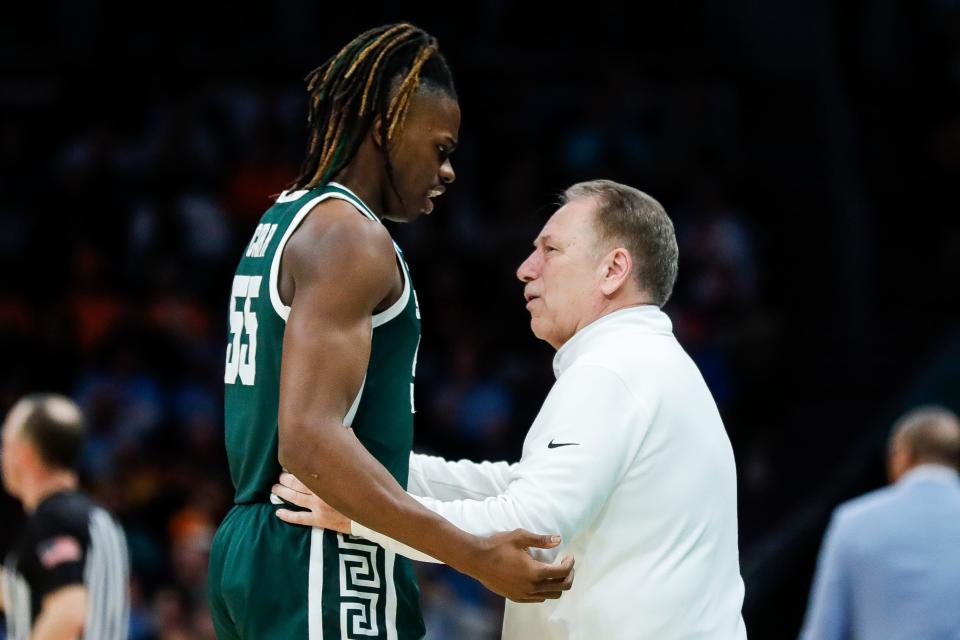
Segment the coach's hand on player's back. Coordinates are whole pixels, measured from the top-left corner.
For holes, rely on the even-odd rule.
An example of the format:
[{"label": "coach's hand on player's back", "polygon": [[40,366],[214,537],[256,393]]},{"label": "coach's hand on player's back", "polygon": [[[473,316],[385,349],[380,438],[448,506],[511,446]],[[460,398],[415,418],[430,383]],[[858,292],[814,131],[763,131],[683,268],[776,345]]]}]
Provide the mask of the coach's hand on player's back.
[{"label": "coach's hand on player's back", "polygon": [[276,516],[287,523],[327,529],[350,535],[352,521],[331,507],[292,474],[283,471],[279,479],[279,483],[272,486],[272,494],[280,498],[287,503],[307,510],[303,511],[296,511],[288,509],[280,509],[275,512]]},{"label": "coach's hand on player's back", "polygon": [[481,538],[480,551],[475,570],[469,573],[494,592],[518,603],[538,603],[548,599],[556,599],[572,587],[574,576],[574,558],[569,556],[563,557],[558,564],[549,564],[537,561],[529,553],[530,548],[550,549],[560,544],[560,536],[534,534],[522,529],[498,533]]}]

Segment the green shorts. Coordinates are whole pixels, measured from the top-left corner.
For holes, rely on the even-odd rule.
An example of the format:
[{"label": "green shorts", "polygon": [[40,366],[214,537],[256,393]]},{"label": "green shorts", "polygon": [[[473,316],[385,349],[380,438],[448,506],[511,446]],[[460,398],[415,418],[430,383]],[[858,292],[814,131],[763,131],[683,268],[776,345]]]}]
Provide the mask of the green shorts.
[{"label": "green shorts", "polygon": [[329,640],[354,639],[412,640],[423,638],[425,630],[419,606],[419,592],[410,561],[364,539],[329,531],[287,524],[275,517],[276,506],[266,503],[234,505],[218,529],[211,548],[208,587],[210,610],[219,640],[253,640],[276,639]]}]

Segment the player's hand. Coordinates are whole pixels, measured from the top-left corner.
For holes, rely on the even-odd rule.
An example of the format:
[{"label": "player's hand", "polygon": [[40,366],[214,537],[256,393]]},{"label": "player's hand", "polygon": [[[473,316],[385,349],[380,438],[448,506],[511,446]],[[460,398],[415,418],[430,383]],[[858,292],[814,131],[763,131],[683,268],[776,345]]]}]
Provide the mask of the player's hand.
[{"label": "player's hand", "polygon": [[278,509],[274,514],[279,518],[287,523],[334,530],[341,533],[350,534],[352,521],[331,507],[309,489],[292,474],[284,472],[280,475],[279,483],[272,486],[272,494],[287,502],[305,509],[307,511],[295,511],[288,509]]},{"label": "player's hand", "polygon": [[490,590],[511,600],[521,603],[538,603],[548,599],[556,599],[572,587],[574,576],[574,559],[569,556],[563,557],[558,564],[549,564],[537,561],[529,553],[528,548],[555,548],[560,542],[560,536],[540,535],[519,529],[509,532],[503,532],[481,538],[478,568],[473,575]]}]

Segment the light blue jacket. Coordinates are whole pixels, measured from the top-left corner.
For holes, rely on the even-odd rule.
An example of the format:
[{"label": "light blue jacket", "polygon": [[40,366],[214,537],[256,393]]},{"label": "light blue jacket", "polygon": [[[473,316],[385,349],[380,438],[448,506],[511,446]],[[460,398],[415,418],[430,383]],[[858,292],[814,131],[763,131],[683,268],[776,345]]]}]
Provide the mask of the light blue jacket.
[{"label": "light blue jacket", "polygon": [[906,473],[896,484],[870,493],[841,505],[835,510],[821,549],[804,626],[800,636],[802,640],[960,640],[960,480],[954,470],[938,465],[921,465]]}]

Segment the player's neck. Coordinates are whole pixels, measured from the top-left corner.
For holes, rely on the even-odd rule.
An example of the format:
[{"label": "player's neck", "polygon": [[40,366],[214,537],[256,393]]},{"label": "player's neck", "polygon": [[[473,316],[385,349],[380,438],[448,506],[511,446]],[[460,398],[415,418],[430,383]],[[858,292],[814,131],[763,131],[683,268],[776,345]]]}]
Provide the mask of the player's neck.
[{"label": "player's neck", "polygon": [[382,218],[385,214],[384,195],[379,187],[384,183],[380,178],[384,172],[383,157],[381,153],[370,149],[370,143],[368,139],[361,145],[352,161],[334,177],[333,181],[345,186],[357,196],[369,208]]},{"label": "player's neck", "polygon": [[45,474],[31,483],[30,487],[22,492],[21,499],[24,510],[28,513],[33,513],[38,505],[47,497],[55,493],[76,489],[78,482],[76,474],[71,471],[53,471]]},{"label": "player's neck", "polygon": [[347,177],[335,181],[353,192],[361,201],[381,218],[384,218],[384,211],[383,200],[377,191],[370,188],[366,181],[351,180]]}]

